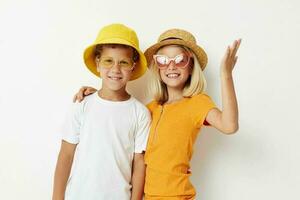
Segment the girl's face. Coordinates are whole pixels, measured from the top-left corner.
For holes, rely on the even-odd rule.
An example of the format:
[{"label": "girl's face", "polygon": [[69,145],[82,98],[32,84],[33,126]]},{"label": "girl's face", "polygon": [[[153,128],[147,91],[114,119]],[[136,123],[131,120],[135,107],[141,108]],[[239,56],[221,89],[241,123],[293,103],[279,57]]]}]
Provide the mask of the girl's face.
[{"label": "girl's face", "polygon": [[[159,70],[160,76],[162,80],[167,86],[168,90],[171,89],[182,90],[192,71],[191,62],[191,54],[184,49],[178,46],[173,45],[169,45],[169,46],[162,47],[157,53],[157,55],[160,55],[167,56],[168,59],[171,59],[170,63],[164,67],[159,67]],[[156,63],[162,58],[156,58]]]}]

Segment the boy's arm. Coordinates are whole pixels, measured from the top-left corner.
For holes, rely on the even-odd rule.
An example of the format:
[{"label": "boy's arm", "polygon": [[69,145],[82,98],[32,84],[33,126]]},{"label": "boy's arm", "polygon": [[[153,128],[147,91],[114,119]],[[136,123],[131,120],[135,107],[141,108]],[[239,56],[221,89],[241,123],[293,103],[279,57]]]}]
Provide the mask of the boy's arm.
[{"label": "boy's arm", "polygon": [[76,148],[77,145],[66,142],[63,139],[62,142],[61,147],[58,158],[55,172],[54,179],[53,195],[52,200],[64,200],[65,191],[67,183],[70,173],[73,161],[74,155]]},{"label": "boy's arm", "polygon": [[132,171],[132,179],[131,181],[132,185],[132,189],[131,200],[142,200],[143,198],[144,191],[145,173],[145,169],[146,169],[144,161],[144,154],[142,153],[135,153],[134,155]]}]

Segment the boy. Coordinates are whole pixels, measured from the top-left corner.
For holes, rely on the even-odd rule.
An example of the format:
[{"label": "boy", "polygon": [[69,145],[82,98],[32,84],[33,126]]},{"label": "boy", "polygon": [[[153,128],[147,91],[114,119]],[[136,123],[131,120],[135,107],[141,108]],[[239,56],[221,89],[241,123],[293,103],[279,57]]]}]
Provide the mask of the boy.
[{"label": "boy", "polygon": [[150,114],[145,106],[127,93],[126,88],[127,81],[133,80],[143,75],[147,67],[146,59],[143,54],[139,49],[138,38],[133,30],[121,24],[113,24],[103,28],[100,32],[95,42],[85,50],[84,55],[85,64],[92,73],[102,78],[102,87],[99,91],[88,97],[80,103],[74,105],[74,108],[64,124],[62,143],[57,163],[54,180],[53,200],[110,200],[141,200],[143,195],[145,168],[143,154],[146,148],[150,121]]}]

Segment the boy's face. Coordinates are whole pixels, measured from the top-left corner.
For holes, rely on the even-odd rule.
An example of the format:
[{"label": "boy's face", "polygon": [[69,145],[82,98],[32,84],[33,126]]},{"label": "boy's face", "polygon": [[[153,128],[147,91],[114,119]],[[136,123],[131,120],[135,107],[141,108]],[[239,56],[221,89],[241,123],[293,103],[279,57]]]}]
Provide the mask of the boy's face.
[{"label": "boy's face", "polygon": [[127,83],[130,79],[133,71],[134,65],[132,58],[133,58],[133,50],[130,48],[121,47],[117,46],[118,47],[103,46],[103,51],[102,49],[101,55],[97,63],[97,68],[98,72],[100,72],[102,80],[103,80],[102,85],[104,88],[115,91],[124,91]]}]

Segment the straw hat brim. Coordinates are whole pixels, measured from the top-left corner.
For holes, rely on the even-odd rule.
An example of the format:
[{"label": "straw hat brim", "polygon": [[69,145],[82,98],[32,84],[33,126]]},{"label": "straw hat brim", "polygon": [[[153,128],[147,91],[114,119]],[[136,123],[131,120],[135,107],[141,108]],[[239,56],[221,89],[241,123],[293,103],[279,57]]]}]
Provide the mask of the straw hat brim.
[{"label": "straw hat brim", "polygon": [[97,41],[91,45],[86,48],[83,55],[84,59],[84,61],[88,69],[95,75],[101,78],[101,74],[97,71],[97,68],[95,60],[95,47],[99,44],[121,44],[133,47],[135,49],[136,49],[139,54],[139,58],[138,62],[137,62],[130,80],[134,80],[140,77],[146,72],[147,68],[147,61],[142,51],[129,42],[123,39],[119,38],[112,38],[104,40],[100,41]]},{"label": "straw hat brim", "polygon": [[168,45],[181,45],[186,47],[193,51],[194,54],[196,55],[202,70],[204,70],[207,64],[208,60],[207,55],[203,49],[199,46],[194,43],[186,41],[184,41],[180,39],[169,39],[162,41],[155,44],[148,48],[144,53],[148,63],[150,64],[154,54],[162,47]]}]

